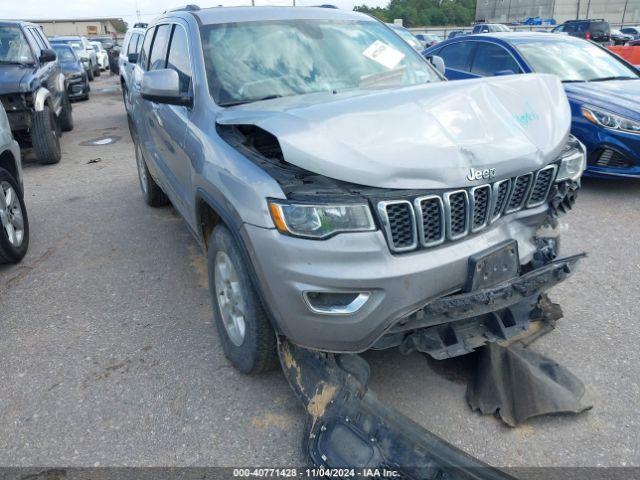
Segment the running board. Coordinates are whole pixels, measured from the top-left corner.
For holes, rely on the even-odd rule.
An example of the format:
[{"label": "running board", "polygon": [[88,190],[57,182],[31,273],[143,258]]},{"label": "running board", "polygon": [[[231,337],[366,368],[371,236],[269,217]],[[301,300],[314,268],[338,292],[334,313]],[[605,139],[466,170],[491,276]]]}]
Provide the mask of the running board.
[{"label": "running board", "polygon": [[[429,480],[514,480],[512,476],[485,464],[461,451],[392,408],[383,405],[367,387],[370,369],[368,363],[359,355],[337,355],[308,350],[294,345],[280,337],[278,344],[280,359],[287,380],[307,411],[303,448],[317,467],[345,469],[377,469],[381,471],[395,472],[398,478]],[[346,472],[345,477],[358,476]]]}]

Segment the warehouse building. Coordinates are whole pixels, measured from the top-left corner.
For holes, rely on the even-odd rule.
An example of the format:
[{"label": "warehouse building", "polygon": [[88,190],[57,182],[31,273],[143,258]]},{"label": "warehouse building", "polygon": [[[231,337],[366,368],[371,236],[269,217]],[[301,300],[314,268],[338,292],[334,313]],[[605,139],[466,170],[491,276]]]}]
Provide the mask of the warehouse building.
[{"label": "warehouse building", "polygon": [[38,19],[30,21],[39,25],[43,28],[45,35],[50,36],[81,35],[81,36],[106,35],[115,35],[126,32],[126,23],[120,18],[90,18],[86,19]]},{"label": "warehouse building", "polygon": [[476,20],[489,22],[504,23],[520,22],[532,17],[539,17],[543,19],[554,19],[559,23],[572,19],[577,19],[593,18],[604,19],[613,24],[640,24],[640,0],[477,0],[476,11]]}]

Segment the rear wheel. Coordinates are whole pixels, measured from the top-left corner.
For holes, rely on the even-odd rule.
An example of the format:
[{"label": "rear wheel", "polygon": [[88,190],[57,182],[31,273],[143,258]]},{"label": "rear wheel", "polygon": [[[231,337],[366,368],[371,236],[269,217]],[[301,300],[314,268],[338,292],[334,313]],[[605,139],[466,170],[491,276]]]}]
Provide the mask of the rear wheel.
[{"label": "rear wheel", "polygon": [[261,373],[275,369],[278,364],[276,336],[250,277],[249,269],[232,234],[224,225],[220,224],[214,228],[209,240],[208,263],[209,286],[214,312],[215,322],[225,355],[238,370],[247,374]]},{"label": "rear wheel", "polygon": [[90,67],[88,71],[87,70],[87,75],[90,82],[94,80],[94,71],[93,66],[94,65],[90,64]]},{"label": "rear wheel", "polygon": [[43,111],[34,112],[33,116],[31,137],[34,150],[39,162],[45,164],[54,164],[59,162],[61,158],[61,151],[59,138],[60,132],[58,122],[50,108],[44,105]]},{"label": "rear wheel", "polygon": [[29,237],[29,227],[27,213],[22,194],[18,187],[16,179],[6,170],[0,168],[0,263],[17,263],[24,257],[28,249]]},{"label": "rear wheel", "polygon": [[74,126],[72,114],[72,107],[67,93],[65,93],[63,97],[62,107],[62,111],[59,118],[60,124],[62,131],[69,131],[73,130]]}]

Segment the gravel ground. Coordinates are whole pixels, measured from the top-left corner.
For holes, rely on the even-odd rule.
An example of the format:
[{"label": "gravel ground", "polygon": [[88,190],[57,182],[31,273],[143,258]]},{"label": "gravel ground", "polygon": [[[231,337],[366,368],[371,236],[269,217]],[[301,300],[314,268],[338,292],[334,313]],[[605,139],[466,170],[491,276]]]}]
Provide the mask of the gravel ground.
[{"label": "gravel ground", "polygon": [[[116,78],[101,77],[93,83],[91,101],[74,104],[75,130],[63,136],[63,159],[59,165],[41,166],[26,157],[24,162],[26,200],[31,223],[31,247],[20,265],[0,267],[0,465],[149,466],[298,466],[306,464],[300,449],[303,413],[280,372],[250,378],[237,373],[225,359],[212,323],[204,259],[196,243],[172,208],[153,209],[142,203],[132,148]],[[517,428],[508,428],[492,417],[472,413],[463,400],[469,360],[431,361],[420,355],[402,356],[395,351],[367,353],[373,372],[371,386],[385,402],[392,404],[416,421],[471,454],[497,466],[640,466],[637,435],[640,430],[640,354],[637,348],[640,287],[640,181],[586,181],[577,207],[566,220],[569,228],[563,238],[564,253],[590,252],[575,276],[552,292],[552,299],[561,303],[566,314],[555,331],[538,341],[533,348],[560,361],[584,381],[594,409],[578,416],[566,415],[534,419]],[[106,137],[118,140],[111,145],[85,146],[80,143]]]}]

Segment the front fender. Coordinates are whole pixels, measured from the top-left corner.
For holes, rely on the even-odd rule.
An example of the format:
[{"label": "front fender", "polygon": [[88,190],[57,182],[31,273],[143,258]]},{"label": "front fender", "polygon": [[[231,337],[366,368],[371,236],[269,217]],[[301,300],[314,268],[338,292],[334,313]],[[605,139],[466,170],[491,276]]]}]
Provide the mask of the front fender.
[{"label": "front fender", "polygon": [[41,86],[36,92],[34,96],[34,107],[35,111],[41,111],[43,110],[47,100],[52,97],[51,92],[47,89]]}]

